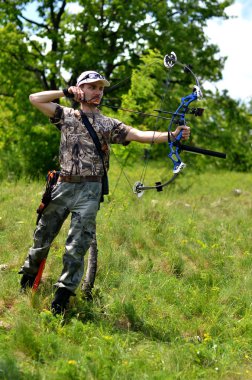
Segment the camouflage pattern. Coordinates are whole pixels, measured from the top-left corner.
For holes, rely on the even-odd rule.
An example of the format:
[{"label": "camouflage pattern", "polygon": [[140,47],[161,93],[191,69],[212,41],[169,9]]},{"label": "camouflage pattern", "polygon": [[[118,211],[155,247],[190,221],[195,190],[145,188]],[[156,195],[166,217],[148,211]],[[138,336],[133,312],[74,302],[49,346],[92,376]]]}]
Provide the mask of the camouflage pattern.
[{"label": "camouflage pattern", "polygon": [[[65,247],[65,252],[63,258],[63,270],[55,286],[64,287],[73,293],[80,283],[84,272],[84,255],[94,240],[95,234],[96,217],[101,197],[102,184],[98,182],[70,183],[65,182],[58,182],[52,192],[52,200],[44,210],[34,234],[34,242],[28,253],[26,260],[19,273],[29,275],[36,275],[42,259],[47,257],[51,245],[69,214],[71,213],[71,223]],[[103,176],[103,166],[93,141],[82,122],[80,112],[70,108],[57,106],[55,114],[51,120],[61,132],[60,155],[61,174],[66,175]],[[103,150],[106,169],[109,169],[109,156],[110,150],[109,145],[114,143],[127,145],[125,139],[131,127],[125,125],[118,120],[106,117],[98,112],[87,115],[100,140]],[[92,256],[94,260],[88,270],[87,277],[88,283],[92,288],[96,270],[97,248],[96,254]]]},{"label": "camouflage pattern", "polygon": [[101,194],[101,183],[96,182],[78,183],[71,183],[61,182],[57,184],[52,193],[52,200],[44,211],[37,227],[34,233],[34,242],[22,267],[19,273],[34,275],[38,272],[39,265],[43,258],[47,257],[51,245],[53,241],[70,212],[72,213],[70,228],[66,242],[65,251],[63,258],[63,270],[55,286],[58,287],[65,287],[73,293],[80,283],[84,272],[84,255],[89,248],[95,235],[96,216],[98,211]]},{"label": "camouflage pattern", "polygon": [[[103,176],[103,166],[100,158],[92,139],[89,134],[86,128],[82,123],[80,112],[71,108],[58,106],[56,109],[54,118],[51,118],[51,122],[61,131],[60,154],[59,160],[60,158],[61,173],[64,175],[75,175],[88,176],[92,175],[99,176]],[[106,169],[109,169],[110,144],[128,144],[125,139],[131,127],[124,124],[118,120],[102,115],[99,111],[95,113],[86,113],[87,116],[91,124],[96,132],[101,144],[104,155],[104,160]]]}]

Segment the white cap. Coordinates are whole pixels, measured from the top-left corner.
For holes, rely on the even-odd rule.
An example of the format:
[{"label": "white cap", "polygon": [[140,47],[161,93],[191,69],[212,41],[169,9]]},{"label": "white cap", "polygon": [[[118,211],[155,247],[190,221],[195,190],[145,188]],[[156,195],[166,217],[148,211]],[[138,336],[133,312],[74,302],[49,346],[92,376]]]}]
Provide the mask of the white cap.
[{"label": "white cap", "polygon": [[102,82],[103,86],[106,87],[110,86],[109,80],[108,82],[105,77],[94,71],[86,71],[80,74],[80,75],[77,79],[77,86],[79,86],[85,83],[91,83],[99,81]]}]

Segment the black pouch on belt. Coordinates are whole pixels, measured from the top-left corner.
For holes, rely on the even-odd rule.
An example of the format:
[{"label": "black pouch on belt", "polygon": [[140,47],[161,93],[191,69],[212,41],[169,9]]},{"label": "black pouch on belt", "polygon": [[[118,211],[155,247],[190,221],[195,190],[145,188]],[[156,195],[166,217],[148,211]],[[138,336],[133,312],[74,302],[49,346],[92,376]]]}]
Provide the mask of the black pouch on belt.
[{"label": "black pouch on belt", "polygon": [[43,194],[41,202],[37,210],[37,215],[38,213],[36,224],[38,224],[43,212],[50,202],[51,200],[51,195],[52,191],[58,180],[58,179],[60,172],[61,171],[51,170],[53,171],[49,171],[46,177],[46,185],[45,190]]}]

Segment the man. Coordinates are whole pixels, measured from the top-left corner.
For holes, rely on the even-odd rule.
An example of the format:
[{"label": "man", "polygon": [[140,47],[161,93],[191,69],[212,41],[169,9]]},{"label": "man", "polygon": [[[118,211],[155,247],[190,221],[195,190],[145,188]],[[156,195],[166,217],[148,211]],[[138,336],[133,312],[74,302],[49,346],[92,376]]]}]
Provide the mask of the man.
[{"label": "man", "polygon": [[[105,167],[108,171],[110,143],[127,144],[132,141],[143,143],[166,143],[168,139],[168,132],[141,131],[126,125],[119,120],[103,116],[97,107],[101,101],[105,87],[111,85],[105,78],[95,71],[85,71],[78,77],[76,86],[72,86],[67,89],[41,92],[30,95],[30,100],[32,104],[51,119],[61,133],[60,150],[59,154],[61,171],[57,185],[53,189],[51,201],[45,210],[34,233],[34,242],[19,273],[23,275],[21,281],[21,288],[32,287],[36,275],[41,261],[47,257],[51,244],[58,233],[67,216],[71,213],[71,223],[65,247],[65,252],[63,258],[63,270],[55,285],[57,289],[52,304],[52,311],[56,314],[64,312],[70,297],[75,295],[75,291],[79,284],[83,275],[84,265],[84,256],[90,245],[95,233],[95,221],[100,202],[102,189],[102,179]],[[99,139],[102,149],[104,165],[99,155],[93,140],[82,120],[82,113],[87,116]],[[80,104],[80,111],[66,107],[62,107],[53,101],[64,96],[71,97]],[[179,126],[170,137],[175,138],[182,129],[183,140],[190,136],[190,128],[186,126]]]}]

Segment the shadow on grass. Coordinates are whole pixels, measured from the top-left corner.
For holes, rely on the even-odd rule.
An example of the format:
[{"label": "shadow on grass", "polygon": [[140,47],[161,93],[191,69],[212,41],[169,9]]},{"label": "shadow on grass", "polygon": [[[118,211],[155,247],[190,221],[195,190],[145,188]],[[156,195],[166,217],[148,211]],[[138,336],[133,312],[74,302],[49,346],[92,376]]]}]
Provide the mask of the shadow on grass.
[{"label": "shadow on grass", "polygon": [[120,304],[119,308],[110,313],[106,310],[106,306],[103,305],[102,298],[95,298],[94,303],[90,302],[77,300],[77,305],[68,311],[65,317],[65,323],[69,323],[72,318],[76,318],[84,323],[90,322],[109,325],[111,329],[117,332],[135,332],[143,335],[150,340],[169,343],[174,337],[178,335],[178,332],[172,330],[172,326],[169,325],[168,330],[166,325],[160,328],[160,326],[154,326],[148,323],[139,317],[134,307],[131,303],[126,303]]},{"label": "shadow on grass", "polygon": [[157,327],[150,324],[143,319],[139,317],[137,313],[133,304],[129,303],[123,303],[122,306],[122,316],[115,321],[115,328],[118,330],[123,330],[127,329],[128,331],[132,331],[143,334],[149,339],[156,341],[166,342],[169,343],[176,332],[172,331],[170,325],[167,331],[165,324],[161,329],[159,325]]},{"label": "shadow on grass", "polygon": [[[169,343],[173,338],[178,336],[179,333],[171,322],[169,325],[166,319],[163,326],[156,326],[149,323],[139,316],[133,304],[131,303],[115,303],[113,309],[109,310],[99,289],[95,289],[93,295],[93,301],[88,301],[82,298],[80,294],[71,298],[70,304],[63,318],[62,324],[66,325],[69,324],[74,317],[85,324],[89,322],[108,325],[114,330],[125,333],[125,331],[130,331],[142,334],[147,338],[156,341],[165,342]],[[50,280],[42,285],[44,286],[40,296],[49,297],[49,292],[52,292],[52,281]]]}]

